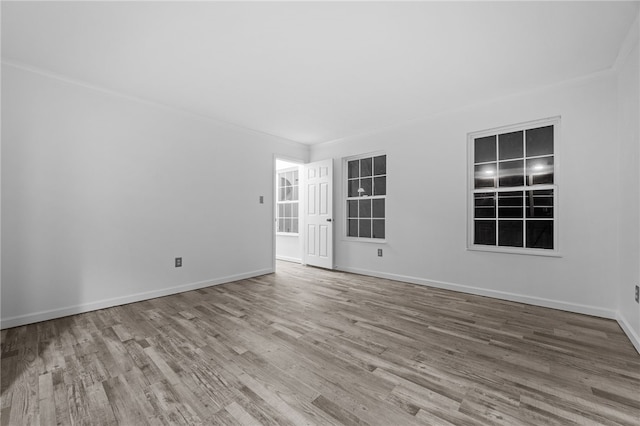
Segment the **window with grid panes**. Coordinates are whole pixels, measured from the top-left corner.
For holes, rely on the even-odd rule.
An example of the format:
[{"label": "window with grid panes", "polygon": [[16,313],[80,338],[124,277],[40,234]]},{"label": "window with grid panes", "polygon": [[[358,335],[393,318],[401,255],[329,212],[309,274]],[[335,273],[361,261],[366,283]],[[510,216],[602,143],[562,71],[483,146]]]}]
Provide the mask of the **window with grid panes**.
[{"label": "window with grid panes", "polygon": [[277,186],[276,219],[277,232],[282,233],[297,234],[299,225],[299,173],[298,168],[279,171],[277,175]]},{"label": "window with grid panes", "polygon": [[470,227],[469,248],[512,252],[549,253],[557,252],[557,204],[556,149],[559,119],[555,118],[484,132],[469,134],[470,180]]},{"label": "window with grid panes", "polygon": [[353,157],[346,160],[347,187],[346,212],[347,221],[346,226],[346,235],[353,238],[385,240],[385,214],[387,171],[387,156],[382,154]]}]

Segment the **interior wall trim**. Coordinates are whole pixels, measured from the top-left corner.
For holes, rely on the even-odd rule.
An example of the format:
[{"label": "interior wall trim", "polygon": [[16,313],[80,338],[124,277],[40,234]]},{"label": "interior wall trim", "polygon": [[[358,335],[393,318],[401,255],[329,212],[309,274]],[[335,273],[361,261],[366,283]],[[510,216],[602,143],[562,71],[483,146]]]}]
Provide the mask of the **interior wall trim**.
[{"label": "interior wall trim", "polygon": [[640,355],[640,337],[633,330],[631,326],[620,312],[596,306],[584,305],[577,303],[564,302],[559,300],[548,299],[520,294],[482,288],[442,281],[433,280],[405,275],[391,274],[384,272],[341,266],[343,267],[336,267],[337,270],[356,274],[421,285],[455,291],[498,299],[555,309],[575,313],[616,320],[635,348]]},{"label": "interior wall trim", "polygon": [[369,270],[349,267],[336,267],[341,271],[387,279],[454,291],[515,302],[556,309],[610,319],[618,319],[617,312],[613,310],[595,306],[579,304],[512,293],[459,284],[416,277]]},{"label": "interior wall trim", "polygon": [[273,268],[264,269],[253,271],[197,282],[184,284],[151,291],[138,293],[81,304],[60,308],[21,315],[12,317],[4,318],[0,319],[0,328],[5,329],[58,318],[126,304],[137,302],[203,288],[255,277],[268,274],[275,272]]},{"label": "interior wall trim", "polygon": [[250,134],[263,136],[284,144],[297,147],[308,147],[307,144],[276,135],[211,116],[199,113],[186,109],[132,95],[122,92],[114,90],[79,79],[67,76],[11,59],[3,57],[0,62],[3,65],[42,76],[93,91],[101,93],[103,95],[124,99],[151,107],[161,109],[211,123],[223,127]]},{"label": "interior wall trim", "polygon": [[612,68],[619,71],[626,62],[628,57],[630,56],[635,47],[640,41],[640,10],[636,16],[634,21],[630,27],[619,49],[618,54],[613,64]]},{"label": "interior wall trim", "polygon": [[337,267],[336,269],[341,271],[380,278],[387,279],[454,291],[504,300],[555,309],[576,313],[616,320],[638,353],[640,354],[640,336],[637,335],[624,317],[620,312],[595,306],[579,304],[512,293],[493,290],[453,283],[422,278],[349,267]]},{"label": "interior wall trim", "polygon": [[298,258],[286,256],[277,255],[275,256],[276,260],[280,260],[290,262],[302,264],[302,259],[300,258]]},{"label": "interior wall trim", "polygon": [[616,319],[622,329],[627,336],[628,337],[638,353],[640,354],[640,336],[638,336],[622,314],[621,312],[617,312]]}]

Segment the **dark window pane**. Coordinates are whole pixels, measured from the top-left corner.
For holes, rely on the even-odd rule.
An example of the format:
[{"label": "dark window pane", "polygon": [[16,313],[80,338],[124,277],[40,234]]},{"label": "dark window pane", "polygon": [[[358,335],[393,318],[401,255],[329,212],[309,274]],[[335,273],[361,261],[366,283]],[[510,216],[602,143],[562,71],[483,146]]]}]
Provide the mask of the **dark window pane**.
[{"label": "dark window pane", "polygon": [[386,176],[382,176],[384,177],[377,177],[373,178],[374,180],[374,194],[372,195],[386,195]]},{"label": "dark window pane", "polygon": [[291,217],[292,215],[292,209],[291,204],[285,204],[285,209],[284,216],[287,217]]},{"label": "dark window pane", "polygon": [[367,199],[363,200],[359,200],[359,217],[362,218],[371,218],[372,208],[372,204],[370,199]]},{"label": "dark window pane", "polygon": [[544,157],[532,159],[527,159],[526,163],[527,183],[528,185],[547,184],[552,184],[554,180],[554,156]]},{"label": "dark window pane", "polygon": [[492,136],[485,137],[481,138],[474,139],[474,162],[477,163],[496,161],[496,135]]},{"label": "dark window pane", "polygon": [[474,194],[475,204],[476,207],[495,207],[495,199],[496,193],[492,192],[488,192],[486,193],[478,193]]},{"label": "dark window pane", "polygon": [[278,222],[278,232],[285,232],[285,220],[283,219],[279,219]]},{"label": "dark window pane", "polygon": [[299,214],[298,213],[298,203],[294,203],[293,205],[292,203],[292,217],[297,218]]},{"label": "dark window pane", "polygon": [[553,154],[554,152],[553,142],[554,142],[553,126],[540,127],[542,128],[531,129],[526,131],[526,153],[527,157]]},{"label": "dark window pane", "polygon": [[280,218],[285,216],[285,205],[283,204],[278,204],[278,217]]},{"label": "dark window pane", "polygon": [[474,193],[474,198],[475,218],[495,218],[495,193]]},{"label": "dark window pane", "polygon": [[360,193],[359,192],[360,196],[365,196],[363,195],[371,196],[372,194],[372,178],[362,178],[364,179],[360,179],[360,188],[364,189],[364,191]]},{"label": "dark window pane", "polygon": [[474,244],[483,245],[496,245],[496,221],[494,220],[486,221],[488,220],[474,220]]},{"label": "dark window pane", "polygon": [[348,236],[353,237],[357,237],[358,235],[358,220],[356,219],[349,219],[348,222],[347,226],[348,228],[347,232]]},{"label": "dark window pane", "polygon": [[526,191],[532,193],[539,201],[536,202],[536,205],[540,205],[553,206],[553,201],[554,189],[546,189],[544,190],[540,190]]},{"label": "dark window pane", "polygon": [[298,186],[294,186],[296,187],[293,187],[293,194],[292,201],[298,201],[299,199],[299,190]]},{"label": "dark window pane", "polygon": [[353,180],[349,180],[348,183],[348,197],[358,197],[359,195],[358,191],[359,187],[359,179],[355,179]]},{"label": "dark window pane", "polygon": [[377,238],[384,239],[385,237],[385,220],[379,219],[377,220],[373,220],[373,238]]},{"label": "dark window pane", "polygon": [[495,187],[496,169],[496,163],[489,163],[491,164],[475,165],[474,182],[475,188]]},{"label": "dark window pane", "polygon": [[494,218],[496,217],[495,212],[495,208],[484,208],[476,207],[474,212],[475,216],[475,218]]},{"label": "dark window pane", "polygon": [[358,160],[348,161],[348,178],[355,178],[359,177],[359,162]]},{"label": "dark window pane", "polygon": [[284,201],[285,199],[285,190],[284,188],[280,188],[279,190],[279,194],[278,199],[280,201]]},{"label": "dark window pane", "polygon": [[522,210],[523,202],[523,191],[510,191],[508,192],[502,192],[498,194],[499,199],[498,202],[499,207],[518,207]]},{"label": "dark window pane", "polygon": [[374,175],[382,175],[386,174],[386,155],[381,155],[383,156],[378,156],[374,158]]},{"label": "dark window pane", "polygon": [[358,201],[356,200],[349,200],[347,201],[348,207],[348,217],[353,218],[357,218],[358,216]]},{"label": "dark window pane", "polygon": [[527,209],[527,217],[530,218],[553,218],[553,207],[535,207]]},{"label": "dark window pane", "polygon": [[285,219],[285,232],[289,233],[291,230],[292,220],[290,218],[286,218],[288,219]]},{"label": "dark window pane", "polygon": [[515,158],[520,158],[524,157],[523,138],[523,131],[509,133],[498,135],[499,153],[499,159],[503,160]]},{"label": "dark window pane", "polygon": [[298,219],[293,219],[292,222],[292,232],[294,233],[298,233]]},{"label": "dark window pane", "polygon": [[544,221],[540,220],[528,220],[526,225],[527,239],[527,247],[532,248],[553,249],[553,220],[548,220]]},{"label": "dark window pane", "polygon": [[498,194],[498,214],[499,218],[523,218],[523,191],[517,191],[509,192],[503,192]]},{"label": "dark window pane", "polygon": [[547,190],[527,191],[527,218],[553,218],[554,213],[553,208],[554,199],[553,198],[553,190]]},{"label": "dark window pane", "polygon": [[373,202],[373,217],[376,218],[384,218],[385,216],[385,199],[374,199]]},{"label": "dark window pane", "polygon": [[371,219],[360,219],[359,222],[359,237],[365,237],[370,238],[371,236]]},{"label": "dark window pane", "polygon": [[523,216],[523,209],[521,208],[509,207],[500,207],[498,210],[498,217],[501,218],[522,218]]},{"label": "dark window pane", "polygon": [[500,246],[523,247],[523,221],[519,220],[499,220],[498,231],[498,245]]},{"label": "dark window pane", "polygon": [[372,176],[372,158],[368,158],[364,159],[360,159],[360,176],[363,177],[368,176]]},{"label": "dark window pane", "polygon": [[524,186],[524,160],[518,160],[516,161],[510,161],[499,163],[499,187],[518,186]]}]

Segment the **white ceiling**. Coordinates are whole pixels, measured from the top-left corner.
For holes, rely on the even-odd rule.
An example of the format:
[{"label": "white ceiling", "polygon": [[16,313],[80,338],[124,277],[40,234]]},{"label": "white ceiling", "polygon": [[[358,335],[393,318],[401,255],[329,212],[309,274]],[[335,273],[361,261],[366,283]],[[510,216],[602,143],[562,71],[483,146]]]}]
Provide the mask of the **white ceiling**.
[{"label": "white ceiling", "polygon": [[369,131],[473,103],[609,69],[639,9],[639,2],[603,2],[413,2],[407,3],[357,2],[353,3],[267,2],[2,2],[2,60],[41,69],[132,96],[150,100],[295,141],[312,144]]}]

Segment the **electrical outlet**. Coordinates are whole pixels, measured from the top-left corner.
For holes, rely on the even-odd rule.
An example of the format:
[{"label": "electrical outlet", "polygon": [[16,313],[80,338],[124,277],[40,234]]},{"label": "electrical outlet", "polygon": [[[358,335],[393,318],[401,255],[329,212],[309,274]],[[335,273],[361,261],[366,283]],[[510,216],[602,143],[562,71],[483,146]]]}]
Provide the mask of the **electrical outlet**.
[{"label": "electrical outlet", "polygon": [[264,204],[264,196],[259,196],[259,202],[260,204]]},{"label": "electrical outlet", "polygon": [[382,249],[378,249],[377,254],[378,252],[378,257],[382,257],[383,255],[383,251]]},{"label": "electrical outlet", "polygon": [[182,267],[182,257],[178,257],[176,258],[175,259],[175,267]]},{"label": "electrical outlet", "polygon": [[637,284],[635,287],[635,301],[636,303],[640,303],[640,288]]}]

